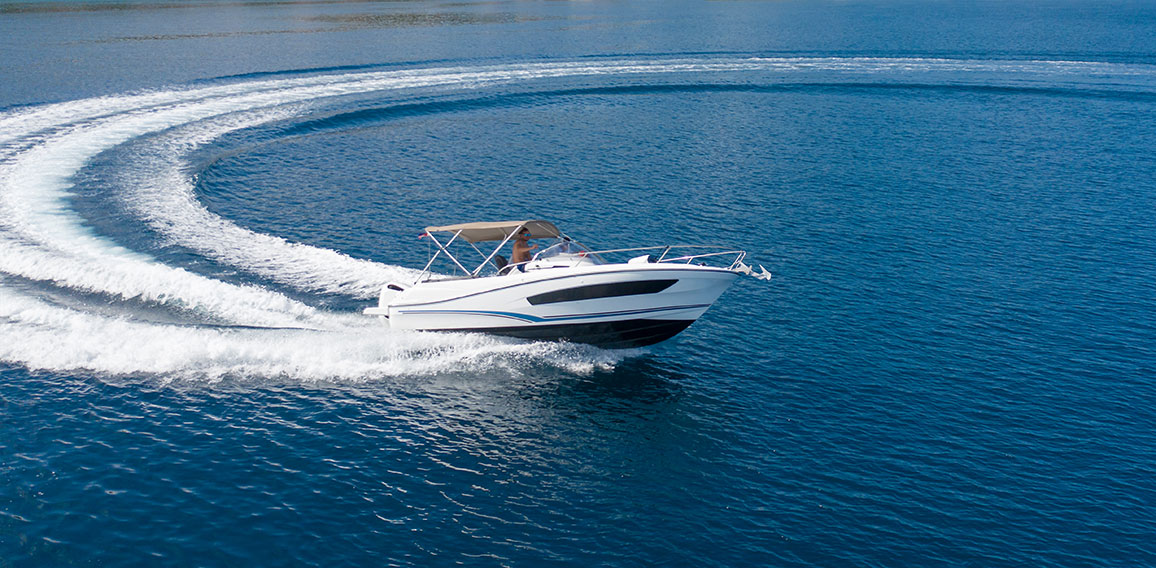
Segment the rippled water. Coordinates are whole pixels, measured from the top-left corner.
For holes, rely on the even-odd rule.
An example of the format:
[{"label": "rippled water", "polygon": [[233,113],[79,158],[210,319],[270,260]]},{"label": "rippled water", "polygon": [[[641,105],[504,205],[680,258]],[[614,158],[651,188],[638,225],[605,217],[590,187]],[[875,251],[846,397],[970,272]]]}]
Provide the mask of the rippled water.
[{"label": "rippled water", "polygon": [[[0,110],[0,564],[344,564],[1143,565],[1155,563],[1156,375],[1156,157],[1156,43],[1134,27],[1156,16],[1145,3],[990,5],[723,3],[669,10],[633,5],[220,3],[212,5],[0,3],[8,60]],[[420,227],[466,220],[547,217],[584,242],[600,246],[713,241],[743,248],[777,275],[770,284],[743,278],[696,324],[667,344],[631,352],[469,335],[393,332],[359,314],[386,280],[412,278],[427,256]]]}]

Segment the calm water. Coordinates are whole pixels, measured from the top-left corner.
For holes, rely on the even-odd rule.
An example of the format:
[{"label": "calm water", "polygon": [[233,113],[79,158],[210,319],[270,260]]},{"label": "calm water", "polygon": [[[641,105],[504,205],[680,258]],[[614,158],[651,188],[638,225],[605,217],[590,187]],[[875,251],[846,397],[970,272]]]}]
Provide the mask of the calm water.
[{"label": "calm water", "polygon": [[[415,565],[1156,566],[1156,5],[1150,3],[822,2],[472,3],[471,2],[0,3],[0,565]],[[390,332],[358,314],[384,281],[411,277],[427,258],[420,227],[462,220],[550,218],[584,242],[603,247],[688,242],[742,247],[777,276],[769,284],[742,278],[696,325],[666,344],[628,352],[463,335]]]}]

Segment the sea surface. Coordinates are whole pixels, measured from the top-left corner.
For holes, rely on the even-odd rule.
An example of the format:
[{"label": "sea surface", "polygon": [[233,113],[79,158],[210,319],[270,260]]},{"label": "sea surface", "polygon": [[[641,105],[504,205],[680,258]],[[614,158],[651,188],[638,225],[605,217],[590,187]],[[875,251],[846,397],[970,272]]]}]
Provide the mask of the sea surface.
[{"label": "sea surface", "polygon": [[[0,566],[1156,566],[1156,3],[1125,1],[406,1],[95,1],[0,2]],[[716,244],[742,249],[775,274],[770,283],[742,277],[693,327],[663,345],[627,351],[471,335],[395,332],[360,314],[385,281],[413,279],[428,257],[425,225],[523,218],[548,218],[587,245]]]}]

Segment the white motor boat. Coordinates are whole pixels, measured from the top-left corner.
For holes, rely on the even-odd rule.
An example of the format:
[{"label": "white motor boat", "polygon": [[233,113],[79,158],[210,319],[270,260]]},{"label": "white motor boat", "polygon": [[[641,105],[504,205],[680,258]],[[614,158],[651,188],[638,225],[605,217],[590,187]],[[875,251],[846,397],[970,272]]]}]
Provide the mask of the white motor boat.
[{"label": "white motor boat", "polygon": [[[417,280],[411,284],[389,283],[382,290],[378,306],[365,309],[363,313],[386,317],[391,328],[434,331],[481,332],[535,340],[565,340],[610,348],[627,348],[651,345],[673,337],[697,320],[741,273],[769,280],[770,274],[761,267],[758,273],[743,263],[746,253],[738,250],[672,255],[673,251],[708,247],[666,246],[592,251],[559,231],[552,223],[541,220],[471,223],[426,228],[424,234],[436,248]],[[551,238],[556,241],[524,262],[510,263],[498,253],[515,237],[528,232],[531,239]],[[472,270],[450,251],[456,243],[459,251],[473,249],[483,260]],[[455,276],[439,276],[430,271],[435,261],[444,256],[459,274]],[[489,254],[476,244],[497,242]],[[607,261],[613,254],[631,257],[622,262]]]}]

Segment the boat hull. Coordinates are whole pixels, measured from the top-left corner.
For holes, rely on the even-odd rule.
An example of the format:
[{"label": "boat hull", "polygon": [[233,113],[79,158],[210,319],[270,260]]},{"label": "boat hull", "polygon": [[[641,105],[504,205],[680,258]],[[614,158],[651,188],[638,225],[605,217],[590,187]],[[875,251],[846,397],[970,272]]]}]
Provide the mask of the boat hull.
[{"label": "boat hull", "polygon": [[387,307],[391,328],[435,331],[480,332],[534,340],[565,340],[608,348],[627,348],[651,345],[673,337],[697,320],[729,286],[737,274],[729,270],[691,265],[648,264],[639,266],[623,264],[576,268],[541,269],[497,277],[426,282],[398,294]]}]

